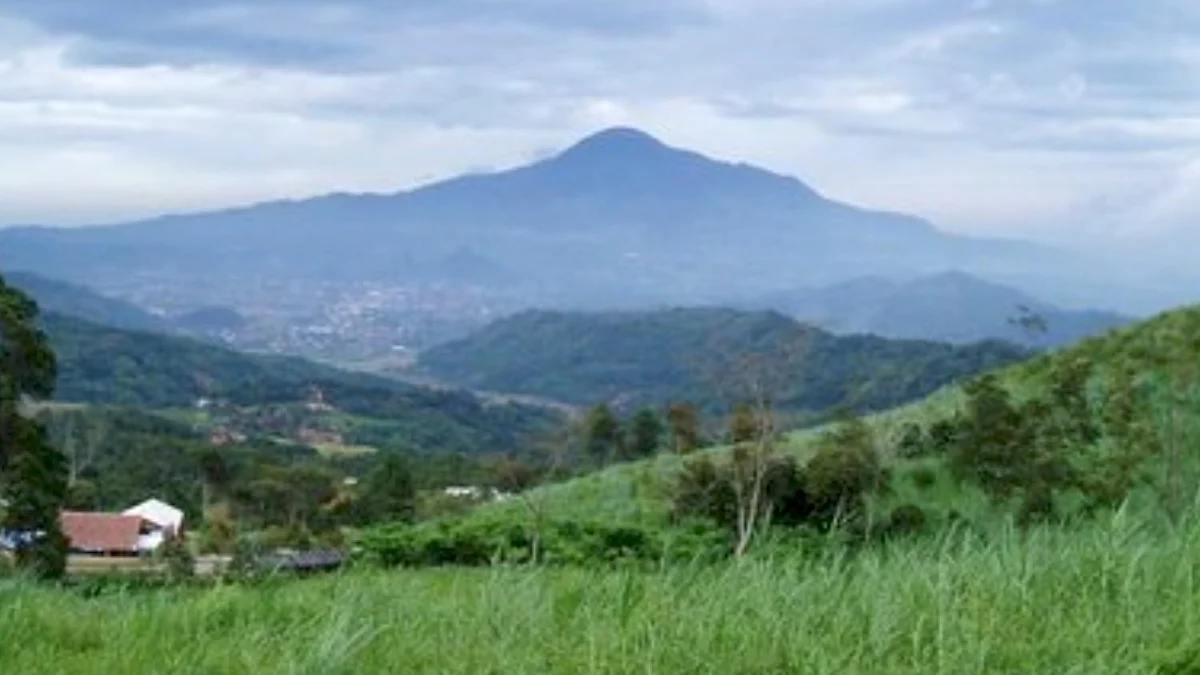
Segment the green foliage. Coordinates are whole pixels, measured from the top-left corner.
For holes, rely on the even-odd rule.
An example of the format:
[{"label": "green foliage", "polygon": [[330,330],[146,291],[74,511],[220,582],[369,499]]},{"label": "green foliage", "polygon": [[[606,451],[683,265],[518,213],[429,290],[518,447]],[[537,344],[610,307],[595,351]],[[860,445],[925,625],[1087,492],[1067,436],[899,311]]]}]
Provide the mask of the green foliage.
[{"label": "green foliage", "polygon": [[170,536],[155,554],[165,563],[167,577],[170,581],[177,582],[188,580],[194,577],[196,560],[185,539],[181,536]]},{"label": "green foliage", "polygon": [[607,675],[630,673],[879,673],[906,675],[937,673],[1188,673],[1200,652],[1195,630],[1200,591],[1194,577],[1200,553],[1200,521],[1185,520],[1182,530],[1161,529],[1140,514],[1132,513],[1072,527],[1043,525],[1023,532],[1005,529],[983,534],[960,530],[868,548],[851,555],[807,549],[772,549],[739,564],[675,564],[652,568],[616,566],[358,571],[295,583],[111,592],[99,600],[80,593],[0,580],[0,662],[5,672],[23,675],[206,673],[436,674],[537,673]]},{"label": "green foliage", "polygon": [[529,312],[501,321],[464,340],[431,349],[422,356],[422,365],[442,377],[482,389],[535,395],[581,404],[619,399],[633,405],[660,404],[675,400],[692,400],[708,413],[718,413],[727,403],[723,390],[731,364],[750,354],[764,355],[770,372],[786,383],[778,395],[777,407],[784,410],[824,412],[847,401],[860,410],[879,410],[917,399],[952,381],[1026,358],[1025,350],[998,342],[958,347],[928,342],[890,340],[866,336],[837,336],[801,325],[781,315],[717,309],[684,309],[667,311],[591,314],[544,312]]},{"label": "green foliage", "polygon": [[526,564],[534,561],[535,550],[538,564],[554,566],[568,565],[581,566],[644,563],[683,562],[721,557],[729,544],[719,532],[702,526],[674,529],[652,528],[598,522],[554,519],[542,523],[536,537],[520,519],[481,519],[465,518],[425,523],[413,526],[393,525],[365,532],[358,541],[362,558],[369,562],[388,567],[486,566],[504,564]]},{"label": "green foliage", "polygon": [[419,387],[376,376],[341,371],[298,359],[244,354],[190,339],[97,326],[67,316],[47,315],[43,321],[59,358],[57,398],[62,401],[145,408],[191,408],[200,397],[244,407],[302,403],[315,386],[341,412],[388,422],[374,427],[356,428],[351,442],[431,452],[490,453],[518,450],[530,436],[559,424],[559,416],[547,409],[517,404],[489,404],[467,392]]},{"label": "green foliage", "polygon": [[664,432],[664,425],[660,417],[652,408],[642,408],[633,418],[630,423],[629,438],[626,443],[625,459],[634,460],[643,459],[654,456],[660,449]]},{"label": "green foliage", "polygon": [[685,462],[674,486],[671,511],[673,520],[677,522],[692,518],[702,518],[732,529],[736,518],[736,495],[728,471],[720,466],[709,456],[703,455]]},{"label": "green foliage", "polygon": [[866,499],[886,488],[888,477],[877,450],[872,432],[862,419],[851,415],[825,434],[818,444],[817,452],[804,468],[802,483],[810,514],[810,520],[825,525],[836,522],[855,522],[866,513]]},{"label": "green foliage", "polygon": [[67,545],[59,523],[59,513],[68,497],[68,467],[62,454],[47,442],[45,430],[40,424],[23,416],[20,405],[26,398],[43,399],[52,394],[57,363],[46,337],[36,325],[38,310],[37,304],[19,291],[6,285],[4,278],[0,275],[0,496],[6,502],[0,529],[22,539],[16,550],[16,565],[40,578],[59,578],[65,570]]},{"label": "green foliage", "polygon": [[671,440],[671,447],[674,453],[680,455],[689,455],[698,449],[702,443],[700,428],[699,414],[695,406],[687,403],[671,403],[668,408],[667,416],[669,433]]},{"label": "green foliage", "polygon": [[396,521],[411,521],[415,514],[416,491],[412,474],[408,464],[403,457],[393,455],[386,458],[367,478],[362,494],[357,503],[359,521],[365,523]]},{"label": "green foliage", "polygon": [[16,564],[39,578],[51,579],[61,577],[65,570],[67,553],[67,541],[61,529],[59,513],[67,497],[67,468],[62,454],[47,443],[43,429],[33,422],[19,418],[10,422],[9,431],[16,447],[4,477],[4,496],[7,502],[0,529],[32,537],[30,542],[16,549]]},{"label": "green foliage", "polygon": [[[763,459],[761,493],[758,505],[766,523],[778,526],[827,528],[834,524],[856,524],[867,511],[867,498],[885,491],[888,477],[874,444],[873,434],[861,419],[851,416],[823,435],[815,455],[804,466],[788,456],[769,456]],[[750,502],[746,492],[754,487],[750,468],[744,466],[748,453],[744,445],[733,450],[728,462],[719,464],[709,455],[686,461],[672,489],[671,516],[674,523],[698,518],[717,524],[732,532]]]},{"label": "green foliage", "polygon": [[728,437],[729,443],[733,445],[750,442],[758,437],[759,425],[754,409],[749,405],[744,403],[736,406],[730,419]]},{"label": "green foliage", "polygon": [[586,422],[586,452],[593,462],[601,466],[607,465],[623,453],[623,437],[620,420],[608,404],[600,404],[593,407],[589,412]]}]

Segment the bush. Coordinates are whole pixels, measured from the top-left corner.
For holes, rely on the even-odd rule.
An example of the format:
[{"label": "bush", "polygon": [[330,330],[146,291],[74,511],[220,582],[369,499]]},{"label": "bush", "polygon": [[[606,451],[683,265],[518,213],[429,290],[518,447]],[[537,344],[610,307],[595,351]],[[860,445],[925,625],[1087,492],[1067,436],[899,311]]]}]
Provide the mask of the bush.
[{"label": "bush", "polygon": [[161,548],[156,554],[165,564],[168,579],[172,581],[181,581],[195,577],[195,558],[183,536],[172,536],[164,542]]},{"label": "bush", "polygon": [[864,513],[867,496],[886,488],[888,476],[873,448],[861,443],[840,444],[835,436],[827,441],[805,468],[803,473],[804,491],[809,501],[810,513],[808,521],[827,526],[836,519],[856,519]]},{"label": "bush", "polygon": [[928,527],[928,518],[924,510],[914,504],[903,504],[892,511],[888,518],[885,530],[887,536],[905,536],[920,533]]},{"label": "bush", "polygon": [[722,549],[728,550],[728,539],[712,528],[696,524],[669,530],[577,520],[545,522],[537,532],[517,520],[466,520],[434,522],[411,526],[396,524],[370,530],[360,538],[358,556],[366,562],[386,567],[482,566],[532,563],[578,566],[657,563],[667,560],[688,560],[718,557]]},{"label": "bush", "polygon": [[711,521],[730,528],[735,520],[737,510],[736,495],[728,467],[719,467],[709,456],[701,456],[686,462],[676,482],[672,503],[671,515],[673,523],[697,518]]}]

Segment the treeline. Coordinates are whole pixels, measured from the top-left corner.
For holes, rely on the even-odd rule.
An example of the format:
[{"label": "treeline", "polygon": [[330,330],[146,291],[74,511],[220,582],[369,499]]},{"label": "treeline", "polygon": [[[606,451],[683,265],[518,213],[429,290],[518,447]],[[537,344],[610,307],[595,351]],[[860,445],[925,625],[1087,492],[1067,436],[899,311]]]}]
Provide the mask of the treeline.
[{"label": "treeline", "polygon": [[[120,511],[154,496],[182,509],[199,530],[204,550],[228,550],[237,540],[233,533],[253,533],[271,544],[303,548],[320,544],[342,544],[342,529],[392,521],[436,517],[466,509],[521,475],[539,476],[531,461],[517,454],[485,455],[452,453],[432,454],[382,451],[358,456],[324,456],[306,445],[259,437],[218,447],[190,425],[139,409],[88,407],[71,408],[45,407],[32,418],[45,425],[47,442],[61,452],[67,466],[68,486],[64,506],[77,510]],[[446,496],[443,490],[450,486],[479,486],[480,498]]]}]

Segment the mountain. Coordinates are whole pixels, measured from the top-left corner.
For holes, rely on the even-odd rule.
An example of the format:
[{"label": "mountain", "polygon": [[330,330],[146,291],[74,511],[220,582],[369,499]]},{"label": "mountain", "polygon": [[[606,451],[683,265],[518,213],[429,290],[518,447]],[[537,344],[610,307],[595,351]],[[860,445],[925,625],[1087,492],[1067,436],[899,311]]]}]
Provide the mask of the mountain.
[{"label": "mountain", "polygon": [[[861,409],[880,409],[913,400],[959,378],[1028,357],[1024,349],[997,342],[958,346],[919,341],[899,341],[870,336],[835,336],[773,312],[742,312],[724,309],[675,309],[649,312],[580,313],[528,311],[497,322],[465,339],[433,348],[422,355],[419,366],[443,379],[481,389],[549,397],[577,404],[613,402],[626,407],[686,400],[716,411],[745,394],[740,390],[748,374],[771,383],[782,406],[791,410],[821,413],[845,403]],[[749,355],[761,355],[752,370],[742,370],[737,364]]]},{"label": "mountain", "polygon": [[662,302],[688,304],[732,292],[759,293],[783,287],[834,283],[865,274],[920,274],[962,265],[975,271],[1017,274],[1065,266],[1061,253],[1019,242],[954,236],[912,216],[860,208],[826,198],[802,181],[743,164],[728,163],[669,146],[638,130],[619,128],[601,132],[544,161],[497,173],[470,175],[395,194],[338,194],[110,226],[68,229],[16,228],[0,231],[0,268],[32,270],[87,283],[137,278],[148,284],[183,285],[214,278],[484,285],[514,290],[541,302]]},{"label": "mountain", "polygon": [[[804,289],[766,295],[741,305],[755,309],[773,309],[838,333],[862,333],[902,339],[921,339],[962,344],[994,339],[1038,347],[1058,347],[1131,323],[1135,320],[1112,312],[1064,309],[1042,301],[1014,288],[990,282],[962,272],[948,272],[899,282],[880,277],[865,277],[818,289]],[[1045,333],[1032,333],[1011,322],[1020,312],[1023,307],[1045,319]]]},{"label": "mountain", "polygon": [[49,278],[26,272],[10,272],[3,276],[9,284],[23,291],[37,302],[43,311],[72,316],[97,324],[126,329],[146,331],[167,331],[170,327],[168,320],[151,313],[132,303],[102,295],[86,287]]},{"label": "mountain", "polygon": [[47,313],[41,319],[58,358],[59,372],[56,393],[57,401],[147,408],[192,408],[200,398],[226,402],[241,407],[305,404],[314,390],[321,391],[326,402],[353,418],[368,418],[404,428],[408,446],[427,452],[461,452],[470,454],[518,450],[527,435],[542,431],[557,423],[558,415],[537,407],[486,402],[467,392],[416,386],[365,374],[351,373],[293,358],[248,355],[185,338],[104,327],[61,314]]}]

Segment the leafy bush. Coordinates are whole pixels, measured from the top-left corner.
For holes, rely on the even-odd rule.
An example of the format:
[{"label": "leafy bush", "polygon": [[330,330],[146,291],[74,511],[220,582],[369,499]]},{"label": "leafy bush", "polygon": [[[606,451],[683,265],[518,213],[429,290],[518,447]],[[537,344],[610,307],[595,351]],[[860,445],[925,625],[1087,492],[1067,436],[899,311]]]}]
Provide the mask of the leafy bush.
[{"label": "leafy bush", "polygon": [[533,563],[580,566],[647,563],[720,557],[728,548],[728,541],[721,533],[702,525],[663,529],[570,520],[544,522],[538,532],[519,520],[484,520],[476,518],[434,522],[411,526],[400,524],[378,528],[364,533],[358,542],[359,559],[386,567],[480,566]]}]

